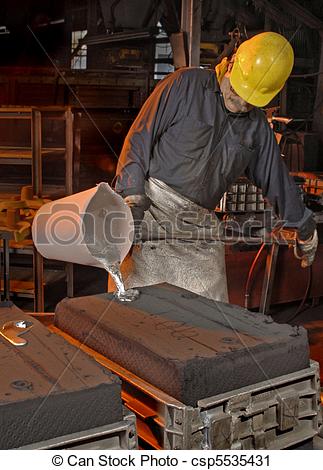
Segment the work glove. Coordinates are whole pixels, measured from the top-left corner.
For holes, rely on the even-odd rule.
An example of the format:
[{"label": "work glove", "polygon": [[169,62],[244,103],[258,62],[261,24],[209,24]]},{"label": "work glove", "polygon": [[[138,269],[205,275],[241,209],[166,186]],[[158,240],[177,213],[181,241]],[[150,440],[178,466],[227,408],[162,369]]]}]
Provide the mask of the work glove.
[{"label": "work glove", "polygon": [[140,195],[131,195],[124,197],[124,201],[128,206],[131,210],[134,223],[134,239],[132,243],[137,244],[141,241],[142,225],[142,221],[144,217],[144,212],[150,207],[150,200],[146,195],[142,194]]},{"label": "work glove", "polygon": [[314,233],[310,239],[304,241],[297,238],[295,247],[294,252],[296,258],[301,259],[301,266],[304,268],[311,266],[314,260],[318,244],[318,236],[316,228]]}]

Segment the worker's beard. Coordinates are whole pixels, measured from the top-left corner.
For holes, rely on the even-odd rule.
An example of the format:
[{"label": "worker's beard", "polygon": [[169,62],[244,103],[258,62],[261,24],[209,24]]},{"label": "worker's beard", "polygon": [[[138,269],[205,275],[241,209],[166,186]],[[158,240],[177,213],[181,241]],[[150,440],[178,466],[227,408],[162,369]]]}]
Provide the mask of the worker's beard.
[{"label": "worker's beard", "polygon": [[230,112],[235,113],[242,113],[250,111],[254,107],[248,103],[235,93],[235,92],[231,86],[230,82],[229,77],[225,76],[221,82],[220,87],[224,101],[225,106]]}]

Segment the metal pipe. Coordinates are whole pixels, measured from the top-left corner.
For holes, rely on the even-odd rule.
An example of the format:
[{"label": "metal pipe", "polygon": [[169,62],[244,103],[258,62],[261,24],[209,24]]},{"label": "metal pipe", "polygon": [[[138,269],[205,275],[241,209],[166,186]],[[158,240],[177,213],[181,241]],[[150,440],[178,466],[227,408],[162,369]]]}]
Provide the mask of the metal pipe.
[{"label": "metal pipe", "polygon": [[73,194],[73,143],[74,145],[73,138],[73,133],[74,117],[70,107],[69,106],[65,113],[65,172],[65,178],[66,194],[69,195]]},{"label": "metal pipe", "polygon": [[185,33],[186,37],[187,55],[187,66],[200,66],[200,49],[201,27],[201,10],[202,0],[182,0],[181,23],[181,30]]},{"label": "metal pipe", "polygon": [[34,246],[33,255],[33,268],[34,290],[34,310],[37,312],[44,312],[44,275],[43,258]]},{"label": "metal pipe", "polygon": [[4,267],[3,274],[3,279],[4,283],[3,290],[4,301],[7,302],[10,300],[10,276],[9,251],[9,238],[5,237],[3,239],[3,263]]},{"label": "metal pipe", "polygon": [[277,260],[279,248],[279,244],[274,242],[269,248],[269,250],[266,261],[266,265],[264,278],[262,291],[259,311],[264,314],[269,314],[270,307],[273,287],[276,269]]},{"label": "metal pipe", "polygon": [[41,154],[42,145],[41,112],[32,108],[31,134],[32,152],[32,180],[33,192],[35,196],[42,197],[42,152]]}]

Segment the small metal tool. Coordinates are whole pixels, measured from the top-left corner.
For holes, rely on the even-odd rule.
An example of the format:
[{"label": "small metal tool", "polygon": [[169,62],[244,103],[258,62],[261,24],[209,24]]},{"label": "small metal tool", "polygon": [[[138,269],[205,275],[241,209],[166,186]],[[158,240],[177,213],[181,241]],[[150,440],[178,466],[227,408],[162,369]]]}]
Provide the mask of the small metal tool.
[{"label": "small metal tool", "polygon": [[0,330],[0,335],[14,346],[24,346],[29,342],[20,336],[24,334],[32,328],[33,324],[34,323],[23,320],[13,320],[15,321],[10,321],[3,324]]}]

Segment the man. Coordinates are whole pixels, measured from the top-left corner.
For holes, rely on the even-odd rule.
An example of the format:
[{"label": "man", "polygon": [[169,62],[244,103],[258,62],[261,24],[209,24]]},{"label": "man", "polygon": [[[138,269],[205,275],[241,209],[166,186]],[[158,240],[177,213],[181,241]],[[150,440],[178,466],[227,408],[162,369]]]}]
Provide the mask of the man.
[{"label": "man", "polygon": [[281,158],[278,145],[263,112],[257,108],[267,105],[284,85],[293,67],[293,50],[287,40],[279,34],[268,32],[257,35],[241,44],[232,61],[225,60],[216,71],[194,68],[180,69],[162,80],[145,103],[130,130],[124,144],[117,169],[116,190],[124,197],[134,216],[136,232],[142,242],[134,245],[130,258],[123,264],[122,269],[126,288],[167,282],[216,300],[228,301],[223,244],[218,239],[218,220],[213,211],[228,187],[245,173],[262,191],[286,225],[297,230],[298,248],[304,266],[312,264],[317,244],[317,236],[312,214],[302,203],[298,191]]}]

